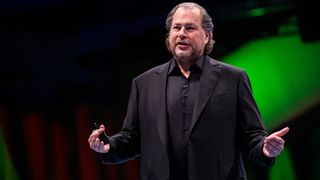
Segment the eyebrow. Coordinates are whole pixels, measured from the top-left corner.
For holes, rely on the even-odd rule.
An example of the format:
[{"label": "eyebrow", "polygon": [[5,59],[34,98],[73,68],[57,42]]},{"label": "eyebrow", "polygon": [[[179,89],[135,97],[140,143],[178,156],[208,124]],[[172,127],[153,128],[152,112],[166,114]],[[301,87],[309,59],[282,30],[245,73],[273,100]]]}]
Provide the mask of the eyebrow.
[{"label": "eyebrow", "polygon": [[188,26],[192,25],[193,26],[197,24],[193,23],[173,23],[173,25],[181,25]]}]

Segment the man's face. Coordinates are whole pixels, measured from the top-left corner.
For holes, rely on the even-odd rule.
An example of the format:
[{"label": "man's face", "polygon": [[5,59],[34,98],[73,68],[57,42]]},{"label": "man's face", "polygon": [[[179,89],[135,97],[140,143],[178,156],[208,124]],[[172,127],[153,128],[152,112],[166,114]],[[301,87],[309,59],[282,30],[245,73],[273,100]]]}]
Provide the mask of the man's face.
[{"label": "man's face", "polygon": [[200,10],[196,8],[180,8],[174,13],[172,21],[172,25],[169,34],[169,46],[171,51],[175,57],[179,60],[184,60],[188,61],[193,60],[197,58],[203,54],[205,46],[209,39],[208,33],[205,32],[201,25],[201,17]]}]

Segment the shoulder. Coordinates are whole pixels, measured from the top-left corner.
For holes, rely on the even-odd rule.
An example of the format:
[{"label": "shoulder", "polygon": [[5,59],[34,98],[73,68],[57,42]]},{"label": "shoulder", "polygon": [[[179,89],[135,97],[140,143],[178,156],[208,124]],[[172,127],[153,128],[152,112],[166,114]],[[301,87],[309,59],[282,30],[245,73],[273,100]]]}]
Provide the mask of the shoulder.
[{"label": "shoulder", "polygon": [[223,71],[227,71],[225,72],[240,74],[245,72],[245,70],[243,68],[237,67],[233,65],[223,62],[220,61],[207,56],[206,58],[208,63],[219,68]]},{"label": "shoulder", "polygon": [[[221,76],[220,77],[229,81],[233,79],[233,80],[237,80],[237,81],[241,79],[249,79],[249,78],[245,69],[239,67],[223,62],[219,61],[209,57],[206,57],[206,60],[207,66],[205,66],[213,69],[213,71],[218,71]],[[211,71],[210,69],[209,71]]]},{"label": "shoulder", "polygon": [[154,67],[140,74],[134,78],[134,81],[139,81],[144,79],[148,79],[160,74],[167,73],[170,63],[171,60],[167,61],[167,62],[160,65]]}]

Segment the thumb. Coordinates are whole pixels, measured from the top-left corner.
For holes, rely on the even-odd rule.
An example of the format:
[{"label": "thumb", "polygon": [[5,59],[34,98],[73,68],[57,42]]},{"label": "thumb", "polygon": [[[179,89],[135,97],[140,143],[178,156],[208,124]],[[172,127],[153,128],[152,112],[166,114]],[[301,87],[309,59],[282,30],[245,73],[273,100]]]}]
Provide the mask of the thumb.
[{"label": "thumb", "polygon": [[99,129],[96,131],[100,134],[103,133],[105,130],[105,126],[104,125],[100,125]]},{"label": "thumb", "polygon": [[276,136],[281,137],[288,133],[289,129],[289,127],[286,127],[282,129],[281,130],[274,133],[272,135]]}]

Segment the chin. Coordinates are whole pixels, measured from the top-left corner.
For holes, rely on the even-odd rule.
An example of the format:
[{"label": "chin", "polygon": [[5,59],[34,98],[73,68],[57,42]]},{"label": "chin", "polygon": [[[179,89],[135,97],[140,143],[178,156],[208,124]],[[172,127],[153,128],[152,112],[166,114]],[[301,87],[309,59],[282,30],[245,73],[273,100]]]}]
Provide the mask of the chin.
[{"label": "chin", "polygon": [[183,61],[184,59],[188,59],[189,57],[190,56],[182,55],[176,55],[176,57],[175,55],[176,59]]},{"label": "chin", "polygon": [[180,59],[180,58],[184,59],[182,58],[187,58],[191,56],[191,53],[190,52],[186,52],[176,51],[175,54],[176,57]]}]

